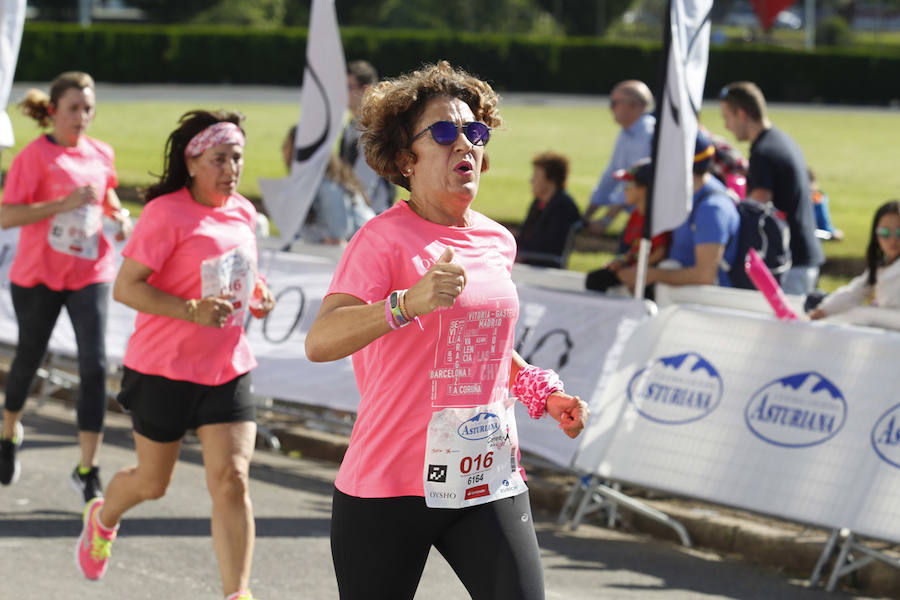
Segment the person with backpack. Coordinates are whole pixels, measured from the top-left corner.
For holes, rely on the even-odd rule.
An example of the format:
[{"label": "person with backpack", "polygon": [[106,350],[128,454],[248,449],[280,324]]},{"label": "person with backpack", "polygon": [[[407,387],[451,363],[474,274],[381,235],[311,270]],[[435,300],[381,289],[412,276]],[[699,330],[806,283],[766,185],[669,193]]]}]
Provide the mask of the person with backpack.
[{"label": "person with backpack", "polygon": [[725,126],[738,141],[750,141],[749,171],[747,177],[747,197],[762,205],[772,204],[778,210],[784,212],[790,231],[790,247],[792,262],[781,282],[784,292],[791,294],[808,294],[815,289],[820,267],[825,261],[823,249],[815,234],[816,223],[805,158],[798,144],[784,132],[772,125],[768,118],[765,98],[758,86],[747,80],[726,85],[720,93],[721,109]]},{"label": "person with backpack", "polygon": [[[729,269],[736,258],[740,217],[734,201],[723,184],[708,172],[716,150],[707,136],[700,132],[697,136],[693,166],[693,179],[694,185],[693,208],[687,220],[672,232],[669,260],[656,267],[647,267],[646,285],[659,282],[671,285],[718,285],[730,287]],[[619,279],[633,290],[636,274],[636,267],[629,267],[618,271]]]},{"label": "person with backpack", "polygon": [[[624,183],[626,204],[634,209],[624,229],[618,255],[603,268],[590,271],[585,278],[585,289],[603,292],[621,284],[617,274],[623,267],[636,265],[638,259],[640,243],[643,233],[646,210],[648,186],[652,177],[652,162],[650,158],[645,158],[636,162],[627,170],[619,170],[614,173],[614,178]],[[649,266],[655,265],[666,257],[671,236],[669,232],[662,232],[652,238],[648,261]],[[652,288],[648,288],[645,297],[653,299]]]}]

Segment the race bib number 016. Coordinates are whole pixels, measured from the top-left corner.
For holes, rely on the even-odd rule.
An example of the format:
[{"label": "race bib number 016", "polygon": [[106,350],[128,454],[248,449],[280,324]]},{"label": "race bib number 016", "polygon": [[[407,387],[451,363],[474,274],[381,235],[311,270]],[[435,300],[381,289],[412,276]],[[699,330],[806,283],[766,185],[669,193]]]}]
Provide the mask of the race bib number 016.
[{"label": "race bib number 016", "polygon": [[446,408],[434,413],[429,424],[426,448],[425,470],[423,476],[426,505],[433,508],[459,508],[476,505],[519,494],[527,489],[518,468],[518,440],[513,410],[515,399],[510,399],[484,406],[468,408]]}]

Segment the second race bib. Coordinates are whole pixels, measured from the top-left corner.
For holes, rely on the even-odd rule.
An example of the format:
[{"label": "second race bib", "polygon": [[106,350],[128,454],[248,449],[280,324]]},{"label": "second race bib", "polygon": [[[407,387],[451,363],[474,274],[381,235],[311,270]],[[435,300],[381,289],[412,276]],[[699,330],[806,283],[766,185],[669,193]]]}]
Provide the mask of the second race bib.
[{"label": "second race bib", "polygon": [[99,253],[99,244],[102,226],[102,207],[98,204],[89,204],[72,210],[56,214],[51,223],[48,234],[48,243],[55,251],[90,260],[97,260]]},{"label": "second race bib", "polygon": [[255,284],[257,273],[257,267],[253,251],[249,243],[238,247],[218,257],[204,260],[201,267],[202,285],[202,297],[215,296],[226,296],[233,306],[234,310],[226,321],[224,326],[241,326],[245,320],[247,307]]}]

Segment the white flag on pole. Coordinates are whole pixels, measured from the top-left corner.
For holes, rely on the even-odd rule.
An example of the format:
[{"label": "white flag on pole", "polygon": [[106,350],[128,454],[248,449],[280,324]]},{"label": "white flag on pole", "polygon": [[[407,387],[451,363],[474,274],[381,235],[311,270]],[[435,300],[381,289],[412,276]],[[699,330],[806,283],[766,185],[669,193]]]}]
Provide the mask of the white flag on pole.
[{"label": "white flag on pole", "polygon": [[661,96],[655,152],[655,172],[651,211],[651,236],[676,228],[687,218],[691,210],[693,193],[692,172],[695,142],[698,126],[697,116],[701,107],[708,63],[711,0],[671,0],[670,5],[670,42],[666,64],[666,75]]},{"label": "white flag on pole", "polygon": [[13,147],[15,143],[11,121],[6,111],[14,77],[24,24],[26,7],[26,0],[0,0],[0,149]]},{"label": "white flag on pole", "polygon": [[335,141],[341,131],[347,106],[347,82],[346,67],[334,4],[334,0],[313,0],[306,52],[306,62],[301,93],[301,114],[298,123],[290,175],[279,179],[260,178],[259,183],[264,205],[279,231],[283,243],[290,242],[305,219],[320,184]]}]

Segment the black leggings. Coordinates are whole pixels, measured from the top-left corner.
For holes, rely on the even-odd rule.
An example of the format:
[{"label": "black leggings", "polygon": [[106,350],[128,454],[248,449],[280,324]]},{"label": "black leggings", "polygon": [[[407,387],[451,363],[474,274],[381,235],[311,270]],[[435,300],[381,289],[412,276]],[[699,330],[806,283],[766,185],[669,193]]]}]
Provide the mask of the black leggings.
[{"label": "black leggings", "polygon": [[428,508],[423,497],[361,498],[349,496],[335,489],[331,527],[332,554],[341,600],[411,600],[414,596],[431,546],[435,547],[449,563],[474,600],[544,600],[544,589],[541,560],[532,518],[528,492],[481,505],[459,509]]},{"label": "black leggings", "polygon": [[102,430],[106,408],[106,368],[105,335],[110,283],[96,283],[77,290],[54,291],[41,284],[29,288],[11,284],[10,289],[18,324],[18,340],[15,357],[11,365],[6,385],[5,409],[13,413],[22,410],[36,372],[46,352],[50,337],[61,310],[65,305],[73,327],[77,346],[80,384],[77,405],[78,427],[80,431],[98,432]]}]

